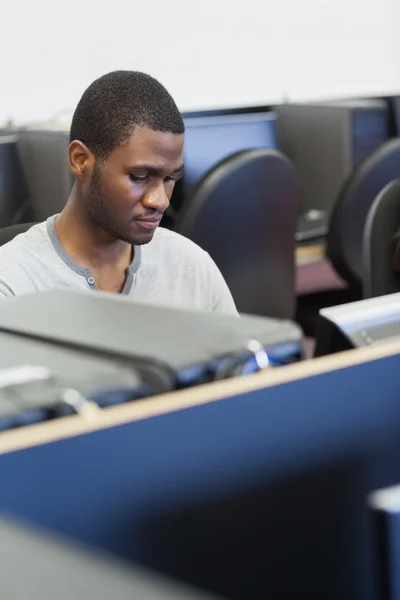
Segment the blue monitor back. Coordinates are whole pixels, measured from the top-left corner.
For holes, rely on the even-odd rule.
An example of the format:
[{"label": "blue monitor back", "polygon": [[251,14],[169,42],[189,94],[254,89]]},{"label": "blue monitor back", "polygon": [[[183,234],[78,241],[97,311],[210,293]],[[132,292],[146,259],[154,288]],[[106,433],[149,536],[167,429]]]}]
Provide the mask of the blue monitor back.
[{"label": "blue monitor back", "polygon": [[185,170],[185,187],[190,189],[210,168],[228,156],[239,151],[257,148],[277,149],[277,116],[273,113],[253,113],[255,114],[226,115],[192,118],[185,118],[185,148],[184,152]]},{"label": "blue monitor back", "polygon": [[[238,394],[233,397],[103,429],[104,420],[98,430],[0,456],[0,511],[23,519],[219,595],[228,600],[338,600],[376,600],[373,525],[366,501],[370,491],[400,482],[400,354],[308,377]],[[108,415],[117,415],[118,409],[110,407]]]}]

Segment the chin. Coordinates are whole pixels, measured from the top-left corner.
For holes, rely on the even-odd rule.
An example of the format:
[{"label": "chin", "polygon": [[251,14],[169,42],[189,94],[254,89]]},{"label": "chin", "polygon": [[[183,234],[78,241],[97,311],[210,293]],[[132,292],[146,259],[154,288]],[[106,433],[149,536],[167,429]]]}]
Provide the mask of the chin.
[{"label": "chin", "polygon": [[153,239],[155,231],[151,231],[153,232],[149,232],[138,234],[131,236],[130,243],[133,245],[137,246],[144,245],[148,243]]}]

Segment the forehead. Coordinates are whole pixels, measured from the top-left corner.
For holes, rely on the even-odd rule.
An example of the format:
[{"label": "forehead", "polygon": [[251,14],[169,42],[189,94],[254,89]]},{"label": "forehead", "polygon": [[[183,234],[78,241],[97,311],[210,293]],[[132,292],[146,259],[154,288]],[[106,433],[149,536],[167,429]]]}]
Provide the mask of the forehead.
[{"label": "forehead", "polygon": [[109,158],[128,165],[141,164],[153,165],[156,167],[173,166],[177,163],[182,162],[183,155],[184,135],[167,132],[159,132],[143,127],[136,127],[133,133],[128,141],[120,146],[112,152]]}]

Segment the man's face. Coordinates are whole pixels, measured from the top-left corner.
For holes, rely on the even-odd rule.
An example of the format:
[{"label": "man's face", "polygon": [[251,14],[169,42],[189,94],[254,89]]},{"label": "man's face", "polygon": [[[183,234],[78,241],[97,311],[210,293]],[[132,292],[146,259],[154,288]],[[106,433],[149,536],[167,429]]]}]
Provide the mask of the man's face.
[{"label": "man's face", "polygon": [[120,146],[111,153],[103,163],[95,162],[90,184],[86,189],[85,199],[87,211],[96,224],[114,237],[136,245],[146,244],[151,240],[164,212],[167,208],[177,179],[181,176],[183,167],[183,146],[184,136],[170,133],[156,132],[144,127],[136,127],[128,143]]}]

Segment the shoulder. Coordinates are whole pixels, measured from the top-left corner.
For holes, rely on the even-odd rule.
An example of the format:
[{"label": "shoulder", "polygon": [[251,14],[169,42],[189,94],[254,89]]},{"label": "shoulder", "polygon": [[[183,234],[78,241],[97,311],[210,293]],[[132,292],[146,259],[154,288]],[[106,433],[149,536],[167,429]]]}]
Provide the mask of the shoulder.
[{"label": "shoulder", "polygon": [[147,258],[155,259],[160,264],[166,263],[170,265],[176,264],[185,265],[192,268],[209,267],[212,262],[208,253],[195,243],[189,239],[175,232],[162,228],[158,228],[151,242],[145,246],[144,253]]},{"label": "shoulder", "polygon": [[15,295],[20,289],[29,291],[32,286],[32,271],[34,271],[36,262],[41,262],[41,257],[45,256],[48,252],[48,239],[46,239],[46,223],[41,223],[30,228],[27,232],[17,235],[14,239],[0,247],[0,293],[3,295]]},{"label": "shoulder", "polygon": [[0,268],[3,268],[11,263],[16,263],[30,256],[31,252],[41,248],[47,243],[46,227],[46,223],[40,223],[32,227],[26,232],[16,235],[12,240],[0,247]]},{"label": "shoulder", "polygon": [[187,286],[194,286],[199,294],[205,295],[204,303],[208,302],[214,312],[221,312],[238,315],[232,297],[224,279],[216,264],[209,254],[194,242],[181,235],[159,227],[152,241],[148,244],[150,252],[148,256],[152,253],[150,261],[158,264],[157,268],[185,281]]},{"label": "shoulder", "polygon": [[159,227],[156,231],[151,244],[163,251],[168,251],[172,249],[184,252],[182,253],[188,252],[192,255],[198,256],[203,258],[208,255],[201,247],[191,240],[177,233],[167,229]]}]

